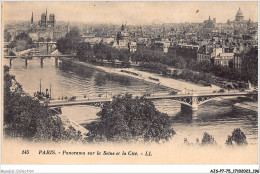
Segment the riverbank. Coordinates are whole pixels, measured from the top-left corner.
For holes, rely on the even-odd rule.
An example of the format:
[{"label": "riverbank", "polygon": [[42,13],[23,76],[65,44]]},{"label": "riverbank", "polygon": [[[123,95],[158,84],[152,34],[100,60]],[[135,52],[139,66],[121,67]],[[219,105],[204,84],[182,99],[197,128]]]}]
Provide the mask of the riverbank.
[{"label": "riverbank", "polygon": [[241,103],[237,103],[233,105],[236,107],[238,107],[243,109],[252,110],[250,111],[258,112],[258,103],[256,102],[243,102]]},{"label": "riverbank", "polygon": [[62,61],[70,61],[75,64],[77,65],[81,65],[87,67],[92,68],[96,70],[108,73],[114,73],[119,75],[131,77],[151,83],[169,88],[179,91],[181,93],[187,93],[199,91],[208,92],[213,93],[211,92],[216,91],[220,89],[220,87],[213,85],[211,86],[213,87],[206,87],[190,83],[183,80],[178,80],[166,77],[164,77],[161,75],[143,71],[137,70],[133,68],[113,68],[95,65],[86,62],[82,62],[68,58],[61,58]]}]

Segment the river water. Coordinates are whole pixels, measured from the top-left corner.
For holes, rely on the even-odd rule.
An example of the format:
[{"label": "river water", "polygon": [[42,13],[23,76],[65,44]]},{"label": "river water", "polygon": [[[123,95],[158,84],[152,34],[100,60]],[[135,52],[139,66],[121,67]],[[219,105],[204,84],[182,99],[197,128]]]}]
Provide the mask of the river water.
[{"label": "river water", "polygon": [[[39,91],[40,81],[41,78],[42,91],[51,86],[53,98],[71,97],[73,96],[82,97],[85,95],[90,97],[97,96],[100,94],[108,96],[127,92],[138,95],[145,92],[168,93],[172,90],[171,89],[153,84],[134,79],[131,80],[131,84],[125,85],[118,82],[106,80],[106,84],[97,85],[97,78],[101,72],[92,69],[86,74],[80,76],[77,72],[65,71],[56,66],[55,65],[55,58],[45,58],[43,67],[40,66],[40,60],[37,58],[33,58],[32,60],[28,60],[28,64],[26,68],[24,60],[20,59],[16,59],[12,61],[12,65],[9,72],[15,76],[17,81],[22,85],[24,90],[33,96],[34,92]],[[248,143],[252,145],[257,145],[258,141],[258,120],[256,112],[234,107],[233,104],[240,101],[236,99],[225,99],[206,103],[200,106],[198,112],[194,115],[185,115],[180,112],[180,104],[170,100],[165,100],[155,101],[154,103],[157,109],[170,115],[173,122],[173,127],[176,133],[173,139],[176,142],[183,143],[184,138],[187,138],[191,142],[195,143],[196,138],[201,139],[204,132],[207,132],[213,136],[218,144],[225,146],[224,145],[228,135],[230,135],[235,128],[239,128],[246,134]],[[80,124],[85,124],[97,119],[96,113],[100,110],[100,108],[89,106],[69,106],[62,108],[62,114],[65,115],[72,120]],[[9,60],[5,59],[3,63],[9,66]]]}]

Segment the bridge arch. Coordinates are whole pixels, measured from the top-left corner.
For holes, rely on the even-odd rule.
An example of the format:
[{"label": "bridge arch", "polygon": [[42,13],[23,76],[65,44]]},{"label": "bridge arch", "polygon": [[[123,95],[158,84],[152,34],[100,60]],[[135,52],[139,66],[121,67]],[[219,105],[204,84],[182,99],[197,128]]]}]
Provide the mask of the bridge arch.
[{"label": "bridge arch", "polygon": [[186,102],[177,100],[175,99],[170,99],[177,102],[181,104],[185,104],[184,105],[192,107],[192,105]]},{"label": "bridge arch", "polygon": [[168,98],[147,98],[150,100],[154,100],[152,101],[164,99],[168,100],[172,100],[178,102],[178,103],[186,105],[192,107],[192,97],[172,97]]},{"label": "bridge arch", "polygon": [[[224,97],[225,98],[227,99],[233,96],[211,96],[210,97],[208,96],[201,96],[203,97],[199,97],[197,98],[198,102],[198,106],[199,106],[205,103],[209,102],[213,100],[222,99],[222,101]],[[246,95],[242,95],[240,96],[238,97],[240,97],[248,98],[248,96]],[[234,96],[233,97],[237,97],[239,96],[237,96]]]}]

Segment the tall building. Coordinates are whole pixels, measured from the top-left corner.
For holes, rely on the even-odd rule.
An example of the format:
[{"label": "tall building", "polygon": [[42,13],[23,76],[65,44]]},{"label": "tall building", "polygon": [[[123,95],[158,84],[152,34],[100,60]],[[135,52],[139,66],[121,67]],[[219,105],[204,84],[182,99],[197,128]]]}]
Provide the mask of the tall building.
[{"label": "tall building", "polygon": [[49,21],[48,19],[48,15],[47,10],[46,8],[46,13],[43,13],[41,16],[41,20],[39,22],[40,27],[54,27],[55,25],[56,20],[55,22],[55,16],[54,14],[50,14],[49,17]]},{"label": "tall building", "polygon": [[[52,39],[57,39],[65,33],[67,33],[67,30],[64,32],[64,30],[58,29],[56,28],[56,24],[55,15],[53,14],[49,14],[49,16],[46,8],[46,12],[43,13],[38,23],[34,24],[34,19],[33,12],[32,12],[30,28],[29,34],[31,38],[35,41],[36,41],[40,38],[44,38],[45,40],[49,38],[49,39],[54,40]],[[62,34],[54,34],[57,30],[62,30],[57,32]],[[55,37],[56,36],[58,37]]]},{"label": "tall building", "polygon": [[235,20],[239,22],[244,20],[244,16],[242,11],[241,10],[239,6],[239,11],[238,9],[237,13],[235,17]]},{"label": "tall building", "polygon": [[204,23],[203,28],[206,29],[214,29],[216,24],[216,17],[215,19],[214,17],[212,21],[209,15],[209,19],[204,21]]},{"label": "tall building", "polygon": [[55,25],[55,15],[54,14],[50,14],[48,24],[49,25],[52,27],[56,26]]},{"label": "tall building", "polygon": [[119,49],[127,49],[128,47],[129,39],[129,35],[128,31],[126,27],[126,23],[125,25],[123,24],[122,23],[121,30],[117,32],[116,37],[116,41],[113,46],[114,47],[118,48]]}]

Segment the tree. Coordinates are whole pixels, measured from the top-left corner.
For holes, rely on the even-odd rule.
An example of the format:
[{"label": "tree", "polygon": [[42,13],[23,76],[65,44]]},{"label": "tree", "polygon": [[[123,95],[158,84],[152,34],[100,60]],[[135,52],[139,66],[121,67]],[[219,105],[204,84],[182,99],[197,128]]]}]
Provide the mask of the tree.
[{"label": "tree", "polygon": [[9,54],[9,56],[16,56],[16,54],[12,51],[10,51]]},{"label": "tree", "polygon": [[216,144],[216,140],[215,142],[214,137],[206,132],[204,132],[203,139],[202,137],[201,145],[211,145]]},{"label": "tree", "polygon": [[79,44],[81,41],[81,37],[79,29],[76,27],[75,27],[71,29],[71,31],[66,34],[65,38],[68,38],[71,42],[71,51],[75,53],[77,50],[77,48]]},{"label": "tree", "polygon": [[46,40],[42,37],[41,36],[38,40],[38,42],[44,42]]},{"label": "tree", "polygon": [[[82,135],[73,128],[65,129],[61,120],[58,116],[52,114],[51,110],[49,108],[45,107],[38,101],[29,96],[21,95],[22,91],[22,87],[16,82],[15,77],[9,74],[9,67],[5,66],[4,69],[4,130],[4,134],[11,137],[16,138],[16,137],[30,139],[40,140],[47,141],[45,140],[56,141],[71,140],[78,141],[82,139]],[[10,90],[11,86],[13,90]]]},{"label": "tree", "polygon": [[92,52],[92,50],[90,44],[91,43],[83,42],[81,43],[80,43],[77,49],[77,53],[76,54],[79,59],[79,60],[84,62],[92,60],[92,58],[90,58],[90,52]]},{"label": "tree", "polygon": [[12,46],[16,46],[17,50],[20,51],[34,47],[34,44],[32,40],[28,35],[28,34],[24,32],[19,34],[15,37],[15,38],[12,44]]},{"label": "tree", "polygon": [[52,39],[48,37],[46,40],[48,42],[52,41],[50,40]]},{"label": "tree", "polygon": [[251,48],[251,50],[243,56],[242,61],[242,72],[243,80],[247,81],[249,80],[252,82],[250,83],[257,84],[258,82],[258,49],[256,48]]},{"label": "tree", "polygon": [[11,32],[8,32],[5,28],[4,33],[4,42],[9,42],[10,41],[12,37],[10,33]]},{"label": "tree", "polygon": [[31,38],[29,37],[27,33],[23,32],[19,34],[15,37],[15,40],[25,40],[28,44],[32,44],[33,43]]},{"label": "tree", "polygon": [[229,145],[233,145],[234,143],[240,146],[245,145],[247,145],[248,144],[246,138],[246,136],[243,131],[240,130],[240,128],[236,128],[238,129],[234,129],[233,133],[232,131],[232,136],[229,135],[226,141],[226,144]]},{"label": "tree", "polygon": [[99,43],[94,45],[93,49],[95,56],[98,60],[102,62],[105,59],[112,60],[112,52],[114,51],[116,50],[114,50],[107,45],[101,42]]},{"label": "tree", "polygon": [[171,122],[168,115],[161,113],[155,108],[154,104],[143,97],[139,98],[138,97],[134,98],[129,93],[124,95],[118,95],[113,97],[113,101],[109,103],[105,103],[102,107],[102,110],[98,114],[100,121],[91,123],[86,127],[89,131],[87,140],[90,141],[127,141],[131,140],[152,141],[158,142],[163,141],[168,141],[175,133],[171,126]]},{"label": "tree", "polygon": [[62,54],[69,53],[76,53],[77,51],[78,46],[79,48],[79,44],[81,40],[81,36],[79,32],[79,29],[77,28],[73,28],[70,32],[66,34],[66,36],[61,38],[58,40],[57,41],[57,46],[58,52],[59,50]]},{"label": "tree", "polygon": [[63,37],[57,40],[57,42],[56,46],[57,46],[58,51],[62,53],[63,54],[71,53],[72,47],[72,43],[70,39],[65,37]]}]

